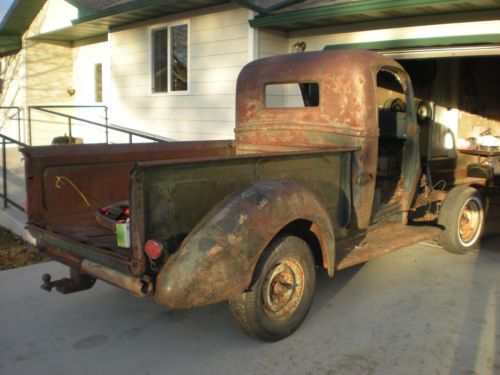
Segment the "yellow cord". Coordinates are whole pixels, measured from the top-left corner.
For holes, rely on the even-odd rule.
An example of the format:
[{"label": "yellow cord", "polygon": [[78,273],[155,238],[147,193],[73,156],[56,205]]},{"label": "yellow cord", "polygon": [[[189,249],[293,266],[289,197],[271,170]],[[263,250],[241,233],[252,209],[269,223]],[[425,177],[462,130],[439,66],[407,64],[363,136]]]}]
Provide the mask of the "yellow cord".
[{"label": "yellow cord", "polygon": [[70,184],[70,185],[82,198],[87,206],[90,206],[90,204],[85,196],[71,180],[66,177],[62,176],[56,176],[56,180],[55,184],[56,188],[61,189],[61,183],[65,183],[63,182],[65,181]]}]

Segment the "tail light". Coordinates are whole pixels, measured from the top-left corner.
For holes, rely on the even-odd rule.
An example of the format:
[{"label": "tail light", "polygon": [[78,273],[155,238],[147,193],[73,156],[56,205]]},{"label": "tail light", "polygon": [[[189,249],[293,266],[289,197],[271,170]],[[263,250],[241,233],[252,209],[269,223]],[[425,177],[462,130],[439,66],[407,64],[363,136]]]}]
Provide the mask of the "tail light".
[{"label": "tail light", "polygon": [[155,240],[148,240],[145,244],[144,250],[148,257],[154,260],[159,258],[162,254],[163,250],[163,245],[159,242]]}]

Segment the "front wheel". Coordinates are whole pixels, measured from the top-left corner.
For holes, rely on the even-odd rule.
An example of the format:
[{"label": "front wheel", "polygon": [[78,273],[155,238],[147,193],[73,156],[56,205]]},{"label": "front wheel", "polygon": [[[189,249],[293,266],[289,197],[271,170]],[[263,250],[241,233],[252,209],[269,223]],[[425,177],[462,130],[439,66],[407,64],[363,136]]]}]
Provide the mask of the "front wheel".
[{"label": "front wheel", "polygon": [[267,247],[257,264],[250,290],[244,292],[229,302],[230,310],[236,322],[248,335],[268,341],[277,341],[293,333],[300,325],[307,315],[312,302],[316,279],[314,258],[311,250],[307,243],[298,237],[290,235],[278,237]]},{"label": "front wheel", "polygon": [[483,206],[479,192],[474,188],[467,186],[458,186],[450,191],[443,202],[439,213],[438,224],[442,226],[443,230],[440,236],[440,244],[446,250],[455,253],[464,254],[469,250],[478,247],[480,238],[484,225],[484,211]]}]

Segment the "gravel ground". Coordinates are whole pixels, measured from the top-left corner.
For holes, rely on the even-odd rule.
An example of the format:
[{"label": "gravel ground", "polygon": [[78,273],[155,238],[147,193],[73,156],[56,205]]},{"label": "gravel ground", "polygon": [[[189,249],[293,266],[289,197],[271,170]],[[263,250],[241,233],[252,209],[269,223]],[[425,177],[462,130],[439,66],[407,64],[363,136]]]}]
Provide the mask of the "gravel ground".
[{"label": "gravel ground", "polygon": [[0,271],[40,263],[48,260],[47,258],[34,251],[32,247],[20,238],[4,228],[0,228]]}]

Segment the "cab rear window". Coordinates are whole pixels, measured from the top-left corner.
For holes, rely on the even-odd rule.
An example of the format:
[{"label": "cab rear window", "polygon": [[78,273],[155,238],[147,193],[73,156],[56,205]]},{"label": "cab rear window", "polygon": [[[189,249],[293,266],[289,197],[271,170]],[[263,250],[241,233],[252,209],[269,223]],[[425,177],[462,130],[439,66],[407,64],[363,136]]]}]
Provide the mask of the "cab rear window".
[{"label": "cab rear window", "polygon": [[265,104],[266,108],[294,108],[315,107],[319,106],[319,84],[315,82],[297,82],[295,83],[286,83],[266,84],[265,89]]}]

